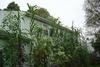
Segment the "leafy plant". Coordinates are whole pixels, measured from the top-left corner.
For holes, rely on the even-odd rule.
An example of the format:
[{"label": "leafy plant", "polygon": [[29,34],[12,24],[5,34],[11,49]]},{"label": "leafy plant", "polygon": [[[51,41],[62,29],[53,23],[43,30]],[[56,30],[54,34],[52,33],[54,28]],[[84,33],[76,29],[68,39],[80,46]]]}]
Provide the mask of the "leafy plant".
[{"label": "leafy plant", "polygon": [[[88,54],[87,50],[83,50],[86,49],[82,44],[80,37],[80,31],[76,29],[72,28],[72,30],[61,26],[60,21],[57,19],[53,20],[53,22],[55,23],[51,24],[51,28],[45,30],[50,30],[49,31],[51,32],[50,35],[44,35],[43,30],[44,32],[44,29],[41,27],[37,26],[37,23],[35,23],[35,14],[36,6],[30,7],[32,6],[28,5],[29,9],[29,11],[27,15],[31,16],[30,17],[29,29],[27,31],[29,32],[24,34],[28,35],[26,39],[25,36],[22,31],[21,26],[21,20],[23,16],[22,14],[22,17],[18,11],[17,15],[15,14],[11,14],[14,12],[11,12],[8,16],[4,18],[4,22],[2,24],[3,30],[7,32],[8,32],[8,40],[5,38],[9,44],[7,45],[5,45],[4,49],[5,65],[8,65],[10,67],[16,67],[18,64],[18,67],[23,67],[24,61],[28,64],[28,67],[49,67],[55,64],[55,65],[59,65],[61,67],[72,67],[73,64],[76,67],[87,67],[88,59]],[[30,48],[26,50],[30,52],[27,54],[24,53],[24,48],[21,47],[26,46],[28,48]],[[27,45],[22,45],[25,44]]]}]

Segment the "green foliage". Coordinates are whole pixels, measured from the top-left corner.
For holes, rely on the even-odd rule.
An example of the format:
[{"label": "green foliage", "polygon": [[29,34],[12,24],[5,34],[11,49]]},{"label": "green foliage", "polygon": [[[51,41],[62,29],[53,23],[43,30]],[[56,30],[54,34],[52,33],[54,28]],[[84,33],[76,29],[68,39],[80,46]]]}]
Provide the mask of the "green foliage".
[{"label": "green foliage", "polygon": [[[35,6],[30,6],[28,12],[33,13],[34,14],[35,13],[37,15],[41,17],[46,18],[50,16],[49,12],[47,11],[47,9],[44,8],[41,8],[36,5]],[[29,6],[29,5],[28,5]],[[32,10],[33,9],[33,10]],[[33,12],[32,12],[33,11]]]},{"label": "green foliage", "polygon": [[[24,63],[24,61],[22,61],[23,57],[25,57],[25,63],[29,64],[26,66],[31,67],[49,67],[54,64],[56,64],[60,66],[61,67],[72,67],[73,64],[76,67],[88,67],[88,53],[85,47],[83,46],[82,45],[80,37],[80,32],[76,29],[73,28],[72,30],[66,28],[61,26],[59,21],[60,20],[56,19],[52,21],[57,24],[55,24],[50,25],[52,26],[51,36],[43,34],[43,30],[42,28],[37,26],[37,24],[33,21],[35,21],[34,17],[36,8],[36,6],[32,7],[33,6],[28,5],[29,9],[31,22],[30,21],[29,26],[28,33],[25,34],[27,35],[29,39],[27,40],[30,42],[26,43],[20,38],[23,36],[25,36],[22,31],[21,28],[21,17],[19,13],[18,14],[18,15],[11,14],[12,12],[6,17],[5,18],[2,24],[3,30],[9,32],[8,38],[9,37],[11,38],[8,41],[9,44],[4,46],[4,53],[5,65],[8,65],[10,67],[16,67],[19,61],[19,63]],[[23,51],[22,44],[26,44],[27,45],[23,45],[29,48],[29,53],[27,54],[23,53]],[[14,35],[10,34],[13,33]]]},{"label": "green foliage", "polygon": [[20,11],[20,7],[18,6],[19,5],[14,2],[12,2],[8,4],[7,8],[6,8],[3,10],[10,11]]},{"label": "green foliage", "polygon": [[[29,6],[29,4],[28,4],[28,7],[29,7],[28,11],[26,12],[26,15],[27,17],[32,17],[32,14],[34,14],[37,15],[47,20],[49,20],[50,22],[46,22],[49,23],[50,25],[54,25],[57,24],[58,22],[54,22],[59,19],[58,18],[55,18],[49,14],[49,12],[47,11],[47,9],[39,7],[36,4],[35,6]],[[31,13],[31,15],[30,14]],[[60,21],[59,22],[60,22]]]},{"label": "green foliage", "polygon": [[36,15],[42,16],[40,17],[46,18],[51,15],[49,13],[47,10],[48,9],[43,8],[39,8],[35,11]]},{"label": "green foliage", "polygon": [[[15,67],[18,65],[20,67],[24,66],[23,65],[23,54],[21,42],[22,42],[21,37],[21,26],[20,25],[21,21],[21,17],[18,11],[17,14],[17,15],[12,12],[7,16],[6,16],[3,22],[2,23],[2,27],[4,31],[8,32],[9,41],[8,39],[7,43],[8,41],[8,45],[5,45],[4,49],[5,63],[6,66]],[[5,39],[6,41],[6,38]]]}]

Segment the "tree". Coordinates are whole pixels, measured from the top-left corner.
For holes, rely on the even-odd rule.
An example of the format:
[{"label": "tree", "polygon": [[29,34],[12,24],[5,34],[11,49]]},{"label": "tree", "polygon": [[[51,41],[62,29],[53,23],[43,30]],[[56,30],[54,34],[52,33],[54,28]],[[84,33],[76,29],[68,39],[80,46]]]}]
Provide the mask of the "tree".
[{"label": "tree", "polygon": [[100,31],[98,31],[95,35],[96,38],[95,43],[94,41],[92,46],[96,49],[94,50],[100,53]]},{"label": "tree", "polygon": [[[92,46],[94,47],[95,51],[94,51],[96,55],[96,52],[99,52],[100,55],[100,27],[99,29],[100,25],[100,0],[86,0],[85,3],[86,19],[86,24],[88,28],[89,28],[89,27],[93,29],[94,27],[95,30],[90,31],[90,35],[91,33],[95,36],[94,40],[95,38],[95,41],[92,41]],[[97,57],[97,55],[94,56]]]},{"label": "tree", "polygon": [[31,13],[33,12],[29,11],[34,8],[34,12],[33,13],[41,17],[46,18],[50,16],[49,11],[48,13],[47,9],[39,7],[36,5],[34,6],[29,6],[32,8],[27,11]]},{"label": "tree", "polygon": [[11,10],[16,11],[20,11],[20,7],[18,6],[19,5],[14,2],[12,2],[8,4],[7,8],[6,8],[3,10],[13,11]]},{"label": "tree", "polygon": [[46,18],[51,15],[49,13],[47,10],[48,9],[43,8],[40,8],[36,10],[35,13],[40,16],[44,18]]},{"label": "tree", "polygon": [[[89,33],[93,33],[94,32],[94,34],[93,34],[95,37],[98,40],[99,37],[97,36],[97,33],[100,36],[99,32],[100,33],[99,31],[100,31],[100,28],[99,27],[100,27],[100,4],[99,4],[100,3],[100,0],[87,0],[85,1],[85,11],[86,11],[86,24],[88,27],[94,28],[98,30],[95,30]],[[97,42],[96,40],[95,42]],[[95,31],[95,32],[94,31]]]},{"label": "tree", "polygon": [[89,26],[97,26],[95,27],[100,26],[100,3],[99,5],[100,1],[100,0],[87,0],[85,1],[85,5],[86,17],[86,24]]},{"label": "tree", "polygon": [[[34,15],[29,15],[33,13],[35,15],[37,15],[48,20],[49,22],[50,20],[49,24],[52,25],[56,25],[54,24],[58,25],[57,24],[62,22],[57,19],[59,19],[60,18],[56,18],[50,15],[50,14],[47,10],[47,9],[39,7],[36,5],[34,6],[30,6],[31,7],[27,10],[26,15],[28,17],[32,17]],[[57,20],[59,21],[55,22]],[[29,6],[29,4],[27,5]],[[33,10],[35,11],[32,11]]]}]

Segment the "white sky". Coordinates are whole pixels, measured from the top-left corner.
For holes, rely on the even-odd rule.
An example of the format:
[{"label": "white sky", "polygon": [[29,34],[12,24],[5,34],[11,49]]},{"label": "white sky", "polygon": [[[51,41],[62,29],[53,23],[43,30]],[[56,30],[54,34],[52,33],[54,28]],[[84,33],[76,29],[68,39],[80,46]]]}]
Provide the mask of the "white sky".
[{"label": "white sky", "polygon": [[63,25],[66,26],[71,27],[72,25],[72,21],[74,21],[74,26],[77,27],[81,27],[82,29],[84,21],[85,20],[84,17],[85,14],[83,8],[84,0],[0,0],[1,1],[0,4],[0,9],[6,8],[9,3],[13,1],[14,1],[19,5],[21,10],[27,10],[28,9],[27,4],[28,3],[31,5],[37,5],[47,9],[50,13],[51,15],[57,18],[58,17],[60,17],[60,19]]}]

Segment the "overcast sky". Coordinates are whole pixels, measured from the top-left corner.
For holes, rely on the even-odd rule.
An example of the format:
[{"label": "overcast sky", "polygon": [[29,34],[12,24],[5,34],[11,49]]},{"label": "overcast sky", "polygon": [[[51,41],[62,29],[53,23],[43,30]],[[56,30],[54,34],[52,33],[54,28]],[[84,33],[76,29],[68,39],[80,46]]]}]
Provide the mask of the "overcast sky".
[{"label": "overcast sky", "polygon": [[71,27],[72,25],[72,20],[74,22],[74,26],[77,27],[81,27],[81,28],[85,25],[83,24],[85,19],[84,18],[85,13],[83,9],[84,0],[0,0],[1,1],[0,4],[0,9],[2,9],[6,8],[9,3],[13,1],[14,1],[19,5],[21,10],[25,10],[24,11],[28,9],[27,4],[28,3],[31,5],[37,5],[47,9],[50,13],[51,15],[57,18],[58,17],[60,17],[60,19],[63,25],[66,26]]}]

